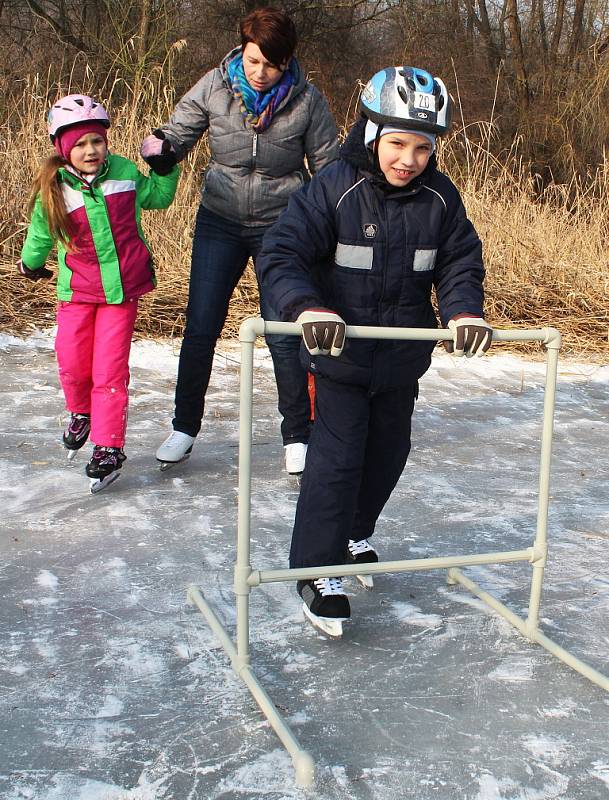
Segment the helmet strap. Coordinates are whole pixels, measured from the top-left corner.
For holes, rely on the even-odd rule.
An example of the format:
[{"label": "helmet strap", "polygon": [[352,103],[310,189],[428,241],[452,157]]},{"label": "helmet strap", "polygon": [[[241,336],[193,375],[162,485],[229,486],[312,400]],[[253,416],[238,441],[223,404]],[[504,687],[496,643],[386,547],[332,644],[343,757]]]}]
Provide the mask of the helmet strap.
[{"label": "helmet strap", "polygon": [[375,170],[381,172],[380,163],[378,154],[378,150],[380,139],[382,135],[383,128],[385,127],[384,123],[379,123],[377,129],[372,149],[371,158],[372,163]]}]

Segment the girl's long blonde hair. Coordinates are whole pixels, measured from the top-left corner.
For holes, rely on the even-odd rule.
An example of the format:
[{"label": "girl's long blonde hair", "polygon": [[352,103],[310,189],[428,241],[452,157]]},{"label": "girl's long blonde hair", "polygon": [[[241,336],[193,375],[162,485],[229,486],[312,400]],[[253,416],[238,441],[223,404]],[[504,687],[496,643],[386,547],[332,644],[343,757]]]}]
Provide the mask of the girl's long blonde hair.
[{"label": "girl's long blonde hair", "polygon": [[46,159],[41,166],[33,182],[28,208],[31,216],[37,197],[40,196],[43,211],[46,216],[49,232],[53,239],[62,243],[70,253],[73,249],[71,242],[71,226],[60,183],[58,179],[58,170],[64,165],[64,161],[56,154]]}]

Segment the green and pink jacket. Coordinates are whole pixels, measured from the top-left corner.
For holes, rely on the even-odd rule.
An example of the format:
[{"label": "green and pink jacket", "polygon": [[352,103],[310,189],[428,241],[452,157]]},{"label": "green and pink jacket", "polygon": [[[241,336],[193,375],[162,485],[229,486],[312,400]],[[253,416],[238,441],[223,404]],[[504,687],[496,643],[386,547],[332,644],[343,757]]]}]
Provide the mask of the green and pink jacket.
[{"label": "green and pink jacket", "polygon": [[[145,177],[129,159],[109,154],[103,169],[90,185],[63,167],[57,173],[71,224],[73,252],[67,252],[62,243],[57,242],[59,268],[57,282],[57,297],[64,301],[118,304],[134,299],[153,289],[156,283],[151,253],[141,228],[140,219],[142,209],[164,209],[170,205],[174,197],[179,176],[178,167],[164,177],[152,172]],[[38,196],[21,256],[24,265],[33,270],[44,266],[50,251],[56,243],[49,233],[46,216]]]}]

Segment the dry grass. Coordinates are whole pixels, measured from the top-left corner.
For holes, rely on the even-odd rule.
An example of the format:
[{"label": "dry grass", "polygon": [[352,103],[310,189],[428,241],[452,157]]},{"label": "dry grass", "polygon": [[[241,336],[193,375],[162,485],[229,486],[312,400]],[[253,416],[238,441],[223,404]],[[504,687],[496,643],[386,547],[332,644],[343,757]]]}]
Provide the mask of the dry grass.
[{"label": "dry grass", "polygon": [[[609,353],[608,330],[609,259],[606,246],[609,221],[609,163],[602,164],[586,187],[576,184],[554,187],[539,201],[525,165],[518,161],[517,148],[499,161],[491,156],[491,125],[473,139],[460,132],[444,143],[440,154],[442,164],[461,189],[469,214],[484,242],[487,271],[487,311],[490,322],[499,327],[555,325],[563,333],[566,351],[582,357],[604,357]],[[52,325],[54,313],[54,286],[40,282],[33,284],[19,277],[14,268],[26,228],[25,210],[30,179],[49,148],[44,127],[44,112],[53,93],[37,79],[24,82],[22,94],[6,112],[0,132],[0,207],[0,274],[3,285],[0,302],[0,329],[23,333],[30,328]],[[175,203],[167,211],[145,213],[144,225],[155,256],[159,282],[157,290],[143,299],[137,330],[141,336],[180,336],[184,322],[192,229],[200,192],[201,172],[208,158],[204,142],[198,145],[185,164]],[[175,101],[160,73],[141,87],[136,100],[122,106],[111,102],[117,85],[107,87],[103,98],[112,112],[111,144],[114,151],[138,160],[139,141],[157,124],[166,119]],[[249,269],[234,295],[224,336],[234,337],[243,318],[257,311],[256,278]]]}]

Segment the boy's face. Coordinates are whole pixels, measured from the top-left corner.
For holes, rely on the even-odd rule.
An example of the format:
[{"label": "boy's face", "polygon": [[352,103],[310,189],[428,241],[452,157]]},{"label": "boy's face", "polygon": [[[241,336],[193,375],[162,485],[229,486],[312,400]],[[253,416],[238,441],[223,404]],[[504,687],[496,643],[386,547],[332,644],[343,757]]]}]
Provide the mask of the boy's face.
[{"label": "boy's face", "polygon": [[418,134],[409,132],[396,132],[381,136],[378,146],[378,157],[380,168],[386,179],[392,186],[401,187],[405,186],[424,171],[432,154],[432,146],[428,139]]},{"label": "boy's face", "polygon": [[84,135],[78,139],[72,148],[69,155],[69,160],[73,167],[83,174],[90,175],[95,175],[105,161],[108,151],[106,142],[102,136],[96,133],[91,132]]}]

